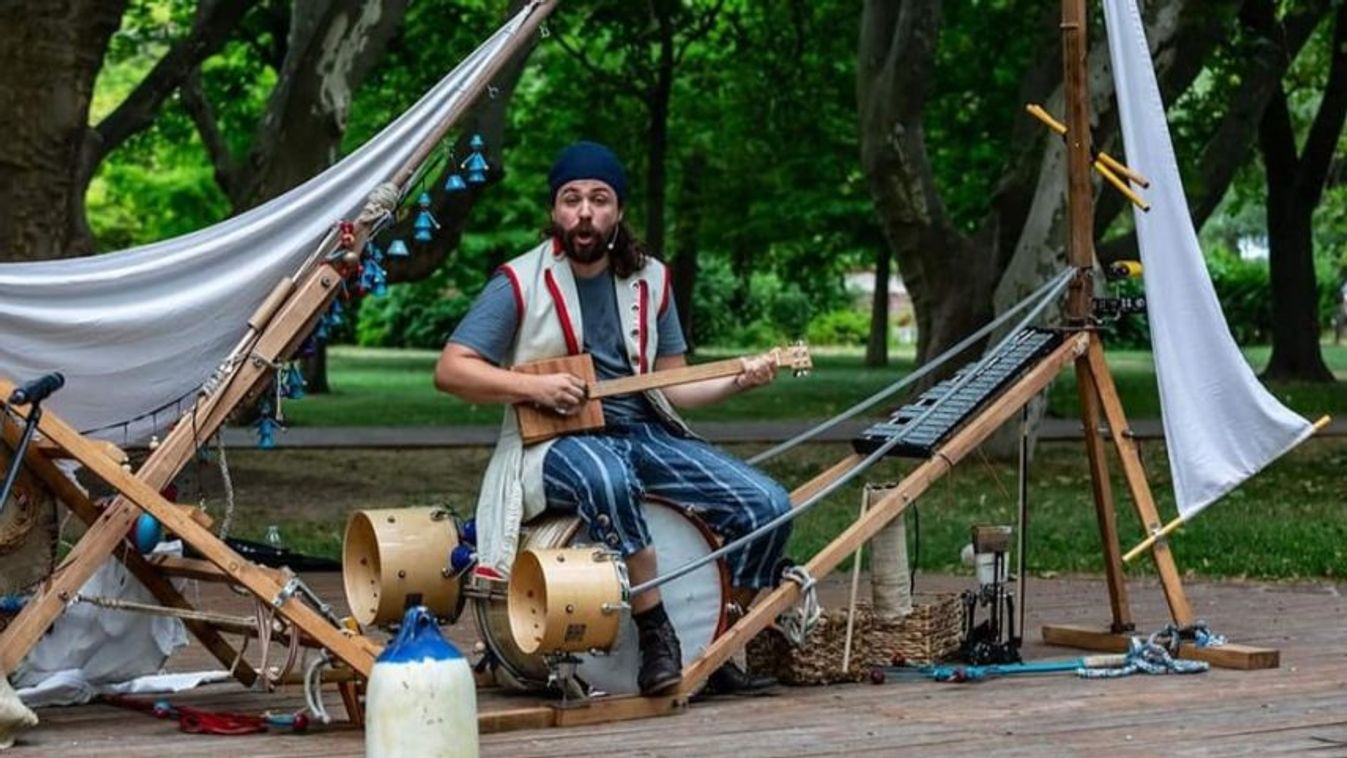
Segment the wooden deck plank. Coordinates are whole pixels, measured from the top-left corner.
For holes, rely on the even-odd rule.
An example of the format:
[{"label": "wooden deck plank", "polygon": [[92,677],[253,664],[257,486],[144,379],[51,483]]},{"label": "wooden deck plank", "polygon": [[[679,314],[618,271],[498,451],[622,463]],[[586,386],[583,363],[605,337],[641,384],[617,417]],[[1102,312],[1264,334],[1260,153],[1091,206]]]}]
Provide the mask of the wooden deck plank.
[{"label": "wooden deck plank", "polygon": [[[774,696],[718,699],[693,704],[674,717],[483,735],[483,755],[573,756],[670,755],[724,756],[902,754],[924,755],[1170,754],[1260,754],[1313,749],[1335,755],[1324,739],[1347,739],[1347,713],[1342,708],[1347,687],[1347,606],[1339,586],[1189,582],[1185,584],[1196,613],[1235,641],[1281,648],[1282,668],[1248,672],[1217,670],[1202,675],[1091,680],[1062,676],[1004,679],[964,685],[911,682],[779,689]],[[65,758],[110,755],[171,754],[178,758],[235,754],[339,757],[363,755],[363,733],[333,725],[303,736],[278,734],[223,738],[182,734],[170,723],[103,705],[40,709],[43,726],[24,734],[15,756],[59,753]],[[1110,618],[1104,580],[1033,578],[1028,585],[1030,630],[1046,620],[1102,627]],[[196,707],[254,713],[298,708],[302,699],[297,686],[269,696],[228,683],[169,698]],[[1163,593],[1154,578],[1142,578],[1127,585],[1139,631],[1150,631],[1169,618]],[[221,613],[247,612],[249,601],[218,585],[202,584],[203,605]],[[478,693],[482,711],[531,708],[547,701],[485,689]],[[175,657],[170,668],[189,671],[214,665],[210,655],[194,645]],[[970,585],[969,578],[918,576],[918,589],[952,592]],[[841,605],[847,589],[845,579],[830,578],[821,591],[825,605]],[[1074,654],[1032,640],[1025,648],[1029,659],[1064,658]],[[330,601],[341,597],[339,576],[319,575],[310,583]],[[467,651],[476,640],[471,623],[450,627],[448,635]],[[339,713],[335,692],[328,690],[328,709]]]}]

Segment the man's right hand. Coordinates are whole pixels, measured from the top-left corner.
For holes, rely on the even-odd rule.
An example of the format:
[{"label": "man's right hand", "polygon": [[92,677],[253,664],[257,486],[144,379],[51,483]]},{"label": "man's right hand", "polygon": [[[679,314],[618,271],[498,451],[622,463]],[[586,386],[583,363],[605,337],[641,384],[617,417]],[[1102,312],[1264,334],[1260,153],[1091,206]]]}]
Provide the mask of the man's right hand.
[{"label": "man's right hand", "polygon": [[554,373],[529,376],[532,386],[530,392],[530,401],[538,406],[565,415],[573,413],[584,403],[587,396],[587,389],[584,381],[571,373]]}]

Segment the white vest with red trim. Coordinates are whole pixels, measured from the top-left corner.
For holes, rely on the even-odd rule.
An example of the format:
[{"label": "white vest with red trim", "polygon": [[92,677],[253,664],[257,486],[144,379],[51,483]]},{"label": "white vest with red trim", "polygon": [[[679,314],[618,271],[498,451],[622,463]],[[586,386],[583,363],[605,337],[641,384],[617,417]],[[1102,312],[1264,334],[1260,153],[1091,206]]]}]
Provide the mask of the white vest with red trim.
[{"label": "white vest with red trim", "polygon": [[[493,580],[507,579],[517,551],[520,524],[543,513],[546,502],[543,487],[543,461],[553,441],[522,446],[514,407],[507,406],[498,442],[485,474],[476,511],[478,550],[477,577]],[[583,323],[575,278],[568,260],[553,239],[503,265],[500,271],[511,279],[519,321],[513,346],[502,362],[503,366],[579,353],[583,351]],[[644,373],[654,369],[658,341],[657,322],[659,314],[671,304],[667,268],[658,260],[648,259],[645,267],[628,277],[614,277],[619,319],[633,373]],[[691,434],[660,391],[645,392],[658,416],[681,432]]]}]

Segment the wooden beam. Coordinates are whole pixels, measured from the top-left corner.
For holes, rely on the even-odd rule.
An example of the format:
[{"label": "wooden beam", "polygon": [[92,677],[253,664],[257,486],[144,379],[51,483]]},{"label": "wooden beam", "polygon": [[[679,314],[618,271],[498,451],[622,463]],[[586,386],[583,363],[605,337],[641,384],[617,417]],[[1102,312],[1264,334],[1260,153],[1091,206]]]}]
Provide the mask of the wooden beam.
[{"label": "wooden beam", "polygon": [[[1119,457],[1138,517],[1147,533],[1160,529],[1161,523],[1137,448],[1133,438],[1104,355],[1102,344],[1096,335],[1092,335],[1087,354],[1095,389],[1101,402],[1113,441]],[[1182,584],[1181,578],[1168,544],[1162,541],[1157,543],[1152,550],[1152,555],[1174,623],[1182,627],[1192,626],[1195,618]]]},{"label": "wooden beam", "polygon": [[1086,0],[1062,0],[1061,22],[1064,90],[1067,132],[1064,136],[1067,146],[1067,254],[1070,265],[1078,270],[1069,290],[1065,314],[1070,322],[1083,323],[1090,316],[1093,294],[1090,275],[1094,262],[1093,233],[1093,190],[1091,172],[1091,136],[1087,64],[1088,46]]},{"label": "wooden beam", "polygon": [[858,453],[851,453],[840,460],[831,467],[798,487],[790,493],[790,500],[793,506],[798,506],[835,481],[853,469],[863,461],[865,456]]},{"label": "wooden beam", "polygon": [[[298,597],[282,597],[283,584],[236,552],[160,496],[154,487],[127,473],[96,450],[93,445],[52,413],[45,413],[38,428],[46,438],[70,452],[73,457],[122,494],[111,507],[105,510],[53,575],[52,581],[34,596],[5,632],[15,644],[6,644],[0,652],[0,667],[10,672],[97,567],[117,547],[141,510],[149,513],[262,601],[278,604],[277,611],[361,675],[368,676],[379,647],[371,641],[336,628]],[[6,385],[0,381],[0,395],[9,392]]]},{"label": "wooden beam", "polygon": [[[1221,646],[1201,648],[1187,641],[1180,646],[1177,658],[1205,661],[1216,667],[1244,670],[1256,670],[1278,668],[1280,655],[1277,649],[1256,647],[1229,643]],[[1043,625],[1042,632],[1044,642],[1051,645],[1113,653],[1126,652],[1129,644],[1129,636],[1091,628],[1071,625]]]},{"label": "wooden beam", "polygon": [[[92,525],[101,517],[101,510],[56,466],[45,452],[30,448],[24,457],[27,466],[67,507],[87,524]],[[135,550],[123,549],[112,552],[161,604],[169,607],[192,610],[193,606],[172,583]],[[223,666],[234,671],[235,678],[246,687],[252,687],[257,674],[216,628],[204,622],[190,621],[184,625]],[[8,673],[29,651],[36,639],[26,643],[18,638],[12,623],[0,636],[0,650],[17,652],[11,663],[9,657],[0,657],[0,669]],[[20,431],[4,424],[3,438],[11,450],[16,446]],[[7,397],[11,386],[0,378],[0,396]]]},{"label": "wooden beam", "polygon": [[[805,564],[810,575],[819,580],[834,569],[859,546],[870,539],[961,460],[970,453],[1035,395],[1048,386],[1064,367],[1086,351],[1089,341],[1086,333],[1075,333],[1031,368],[1003,393],[957,432],[929,459],[918,466],[846,530]],[[794,582],[784,581],[752,607],[747,614],[709,646],[705,654],[685,668],[677,694],[690,694],[711,674],[796,601],[800,590]]]},{"label": "wooden beam", "polygon": [[[1076,381],[1080,402],[1085,444],[1091,477],[1093,498],[1102,546],[1111,613],[1111,629],[1116,632],[1129,631],[1133,629],[1127,586],[1120,555],[1121,551],[1117,530],[1115,505],[1109,477],[1108,464],[1103,442],[1099,434],[1100,401],[1095,388],[1096,382],[1088,357],[1076,359]],[[1090,339],[1097,340],[1097,336],[1092,334]]]}]

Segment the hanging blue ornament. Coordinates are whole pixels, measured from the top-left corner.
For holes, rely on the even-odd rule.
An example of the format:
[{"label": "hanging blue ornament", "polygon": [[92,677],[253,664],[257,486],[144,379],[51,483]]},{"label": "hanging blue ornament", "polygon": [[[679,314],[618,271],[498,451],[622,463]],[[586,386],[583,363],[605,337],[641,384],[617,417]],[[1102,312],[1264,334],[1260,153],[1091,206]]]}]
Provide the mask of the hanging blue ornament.
[{"label": "hanging blue ornament", "polygon": [[410,253],[405,242],[400,239],[395,239],[389,245],[386,253],[387,257],[394,258],[402,258],[409,257]]},{"label": "hanging blue ornament", "polygon": [[[314,333],[314,340],[318,343],[324,343],[328,340],[333,329],[340,327],[344,322],[344,309],[339,298],[333,298],[328,310],[319,320]],[[341,286],[345,287],[344,281]]]},{"label": "hanging blue ornament", "polygon": [[360,284],[361,288],[375,297],[381,297],[387,293],[387,286],[386,273],[378,261],[371,259],[363,263]]},{"label": "hanging blue ornament", "polygon": [[285,398],[297,400],[305,397],[306,382],[300,367],[294,363],[290,363],[281,371],[281,393]]},{"label": "hanging blue ornament", "polygon": [[482,152],[485,147],[485,142],[480,134],[474,134],[469,143],[472,152],[460,167],[467,172],[466,181],[470,184],[481,184],[486,182],[486,173],[489,169],[489,165]]},{"label": "hanging blue ornament", "polygon": [[384,258],[384,251],[376,245],[372,239],[366,243],[365,249],[366,259],[368,261],[382,262]]},{"label": "hanging blue ornament", "polygon": [[260,417],[255,424],[258,432],[258,449],[274,449],[276,431],[283,427],[274,415],[274,411],[270,400],[264,400],[260,406]]},{"label": "hanging blue ornament", "polygon": [[433,237],[433,233],[440,228],[440,224],[436,220],[429,210],[421,210],[418,215],[414,223],[414,227],[413,239],[419,242],[429,242]]},{"label": "hanging blue ornament", "polygon": [[276,448],[275,435],[280,425],[275,419],[269,418],[262,418],[257,422],[258,436],[258,449],[268,450]]},{"label": "hanging blue ornament", "polygon": [[449,192],[457,192],[465,190],[468,188],[467,184],[459,173],[456,172],[449,175],[443,188]]}]

